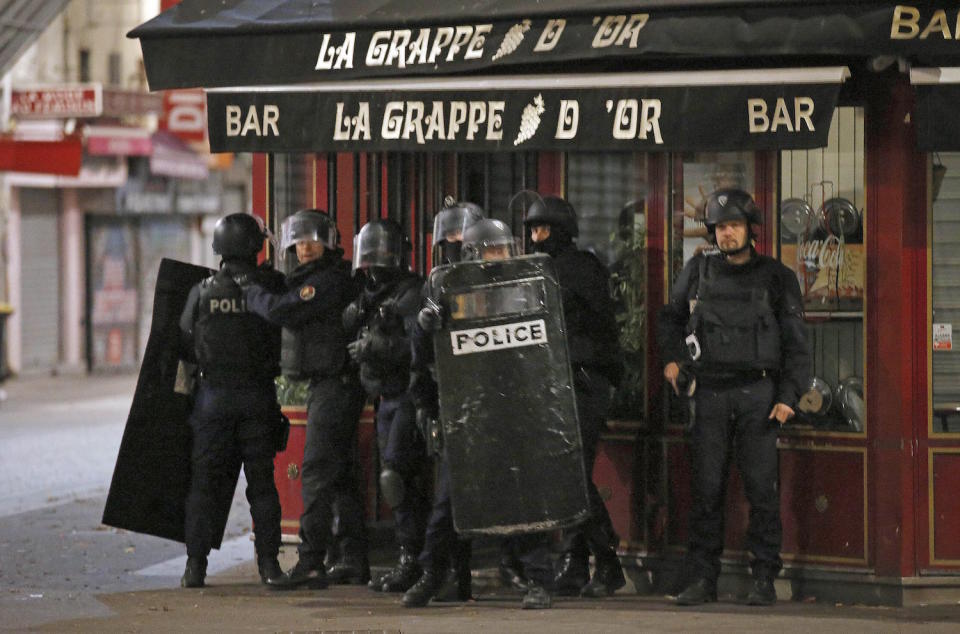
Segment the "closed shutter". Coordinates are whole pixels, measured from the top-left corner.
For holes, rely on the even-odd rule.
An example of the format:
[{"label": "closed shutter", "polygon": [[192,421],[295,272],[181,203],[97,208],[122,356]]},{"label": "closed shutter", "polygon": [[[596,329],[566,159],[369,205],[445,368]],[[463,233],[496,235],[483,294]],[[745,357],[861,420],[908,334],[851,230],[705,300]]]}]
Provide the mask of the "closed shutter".
[{"label": "closed shutter", "polygon": [[20,309],[22,329],[22,367],[23,371],[55,369],[59,361],[60,306],[58,206],[56,190],[20,189],[21,227],[21,265],[22,305]]},{"label": "closed shutter", "polygon": [[[646,193],[644,182],[646,174],[639,172],[638,162],[632,153],[593,153],[578,152],[567,154],[567,198],[577,211],[580,236],[577,243],[580,248],[594,251],[608,265],[615,258],[611,236],[617,231],[620,214],[625,205],[636,200],[642,200]],[[631,212],[630,220],[634,220]]]},{"label": "closed shutter", "polygon": [[960,153],[940,154],[946,172],[937,198],[933,204],[933,247],[932,251],[933,323],[953,324],[954,348],[950,351],[934,351],[933,356],[933,392],[934,408],[940,403],[960,403],[960,351],[957,338],[960,333]]}]

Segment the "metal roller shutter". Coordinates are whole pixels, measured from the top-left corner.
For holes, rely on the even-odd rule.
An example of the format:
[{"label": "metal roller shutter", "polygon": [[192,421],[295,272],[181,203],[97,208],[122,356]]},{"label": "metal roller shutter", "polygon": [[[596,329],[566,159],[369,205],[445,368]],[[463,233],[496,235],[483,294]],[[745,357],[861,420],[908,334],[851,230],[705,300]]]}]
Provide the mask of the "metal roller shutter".
[{"label": "metal roller shutter", "polygon": [[22,335],[22,371],[55,369],[59,361],[60,307],[58,200],[56,190],[21,189],[20,194],[21,224],[21,255],[22,306],[21,313]]}]

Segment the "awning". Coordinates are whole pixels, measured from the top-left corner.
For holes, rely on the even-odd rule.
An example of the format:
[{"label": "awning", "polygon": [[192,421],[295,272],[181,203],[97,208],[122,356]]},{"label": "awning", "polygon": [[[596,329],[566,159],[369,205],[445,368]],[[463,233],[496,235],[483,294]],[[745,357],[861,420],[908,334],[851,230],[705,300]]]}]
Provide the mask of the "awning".
[{"label": "awning", "polygon": [[152,139],[153,150],[150,159],[150,172],[156,175],[195,180],[203,180],[209,176],[209,170],[206,159],[203,155],[198,154],[183,141],[170,133],[160,131],[153,134]]},{"label": "awning", "polygon": [[303,87],[256,87],[208,90],[208,129],[212,152],[381,151],[606,150],[651,151],[752,149],[805,149],[824,146],[842,82],[850,75],[846,66],[829,68],[514,76],[336,82]]},{"label": "awning", "polygon": [[486,0],[439,2],[435,0],[186,0],[129,33],[140,39],[149,83],[153,90],[172,88],[296,84],[380,76],[414,76],[490,72],[503,68],[520,73],[547,67],[617,60],[640,64],[651,70],[664,61],[716,63],[724,59],[748,59],[752,65],[772,65],[767,60],[802,55],[806,60],[892,56],[927,65],[960,65],[960,29],[957,4],[945,1],[916,3],[808,0],[607,0],[585,3],[574,0]]},{"label": "awning", "polygon": [[7,137],[0,137],[0,171],[20,172],[52,175],[77,176],[80,172],[83,155],[82,143],[78,137],[69,137],[59,140],[24,140]]},{"label": "awning", "polygon": [[70,0],[31,0],[27,2],[4,2],[0,12],[0,76],[5,75],[16,62],[21,54],[34,42],[64,8]]},{"label": "awning", "polygon": [[960,151],[960,74],[960,67],[944,67],[942,68],[915,68],[910,70],[910,79],[915,91],[915,101],[912,119],[916,131],[918,148],[924,151]]}]

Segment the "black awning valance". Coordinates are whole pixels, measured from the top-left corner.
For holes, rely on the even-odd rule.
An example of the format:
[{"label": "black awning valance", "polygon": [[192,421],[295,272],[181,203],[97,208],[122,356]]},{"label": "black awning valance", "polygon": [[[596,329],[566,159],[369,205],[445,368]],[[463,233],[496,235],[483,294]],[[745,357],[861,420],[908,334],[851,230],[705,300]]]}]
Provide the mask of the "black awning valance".
[{"label": "black awning valance", "polygon": [[493,0],[437,2],[433,0],[187,0],[132,31],[129,36],[140,38],[150,87],[155,90],[172,88],[302,84],[365,77],[426,76],[535,67],[544,64],[576,64],[588,60],[699,60],[702,67],[722,58],[745,58],[755,65],[770,57],[896,56],[931,65],[960,64],[960,7],[950,2],[897,3],[893,2],[762,0],[608,0],[586,3],[569,0]]},{"label": "black awning valance", "polygon": [[916,132],[918,148],[924,151],[960,151],[960,74],[960,67],[945,67],[941,68],[911,68],[910,78],[915,90],[915,101],[913,115],[913,121]]},{"label": "black awning valance", "polygon": [[371,80],[322,84],[306,87],[260,87],[209,90],[207,94],[209,141],[214,152],[381,151],[607,150],[646,151],[753,149],[805,149],[824,146],[842,82],[850,75],[846,67],[823,68],[574,75]]}]

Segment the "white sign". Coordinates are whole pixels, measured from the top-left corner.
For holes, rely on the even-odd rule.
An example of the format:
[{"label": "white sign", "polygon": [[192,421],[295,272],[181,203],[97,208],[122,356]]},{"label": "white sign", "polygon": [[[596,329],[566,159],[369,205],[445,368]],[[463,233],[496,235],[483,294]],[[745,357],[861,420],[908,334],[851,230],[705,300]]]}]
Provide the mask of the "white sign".
[{"label": "white sign", "polygon": [[933,323],[933,350],[948,351],[952,350],[952,324],[948,323]]},{"label": "white sign", "polygon": [[451,331],[451,342],[454,356],[510,348],[543,344],[547,342],[547,337],[544,319],[531,321],[513,323],[474,329]]}]

